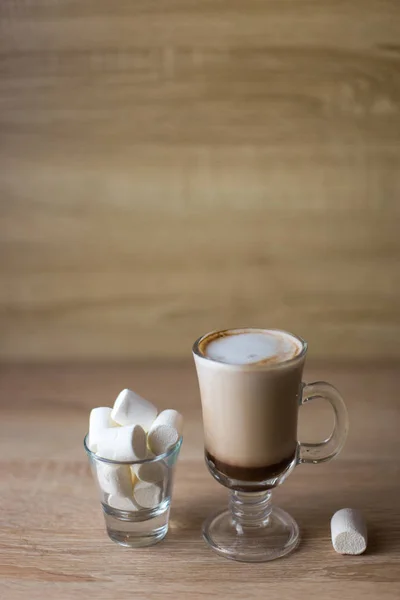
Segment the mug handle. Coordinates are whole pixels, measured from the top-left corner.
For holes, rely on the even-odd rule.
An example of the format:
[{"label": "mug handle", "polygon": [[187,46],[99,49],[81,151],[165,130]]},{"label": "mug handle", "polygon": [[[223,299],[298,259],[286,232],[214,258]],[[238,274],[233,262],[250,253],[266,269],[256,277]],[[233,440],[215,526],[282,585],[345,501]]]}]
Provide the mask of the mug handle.
[{"label": "mug handle", "polygon": [[299,463],[309,463],[316,464],[330,460],[336,456],[342,449],[347,437],[349,425],[347,409],[341,396],[337,390],[331,384],[321,381],[303,385],[301,400],[300,405],[319,399],[327,400],[331,404],[334,414],[334,425],[333,430],[329,438],[321,442],[315,443],[304,443],[300,442]]}]

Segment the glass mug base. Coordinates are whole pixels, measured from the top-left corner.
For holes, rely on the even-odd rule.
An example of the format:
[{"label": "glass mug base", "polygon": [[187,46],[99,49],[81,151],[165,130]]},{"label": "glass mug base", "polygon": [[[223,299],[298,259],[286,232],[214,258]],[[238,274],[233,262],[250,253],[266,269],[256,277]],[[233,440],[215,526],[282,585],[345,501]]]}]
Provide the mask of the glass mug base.
[{"label": "glass mug base", "polygon": [[235,522],[230,510],[224,510],[209,518],[203,523],[203,537],[212,550],[226,558],[243,562],[267,562],[287,555],[296,548],[300,540],[299,528],[294,519],[286,512],[276,507],[271,507],[267,522],[255,527],[243,526]]}]

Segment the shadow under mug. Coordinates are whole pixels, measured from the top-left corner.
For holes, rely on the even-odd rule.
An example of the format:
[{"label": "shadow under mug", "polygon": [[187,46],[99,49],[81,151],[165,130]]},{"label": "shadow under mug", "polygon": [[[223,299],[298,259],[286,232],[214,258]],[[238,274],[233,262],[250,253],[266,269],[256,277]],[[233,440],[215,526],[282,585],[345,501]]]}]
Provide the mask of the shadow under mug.
[{"label": "shadow under mug", "polygon": [[[213,550],[228,558],[245,562],[263,562],[284,556],[296,548],[300,538],[298,525],[289,514],[271,504],[271,490],[284,482],[297,465],[303,463],[317,464],[334,458],[342,449],[348,433],[348,416],[346,407],[340,394],[330,383],[320,381],[307,384],[302,382],[302,375],[308,343],[298,337],[282,331],[254,329],[241,329],[209,333],[195,341],[193,350],[202,401],[206,464],[213,477],[230,490],[229,508],[210,517],[203,523],[203,538]],[[232,364],[212,359],[203,352],[208,340],[223,335],[233,335],[240,333],[266,333],[289,336],[295,340],[299,350],[293,358],[272,364],[267,361],[247,364]],[[292,442],[292,452],[285,459],[265,467],[253,468],[239,467],[220,460],[208,445],[212,446],[218,436],[220,445],[227,453],[229,445],[237,453],[237,440],[245,428],[248,444],[256,443],[264,436],[278,436],[283,425],[283,432]],[[318,399],[327,400],[332,407],[334,415],[334,426],[330,437],[318,443],[305,443],[297,440],[297,421],[298,411],[301,406]],[[249,412],[253,406],[259,407],[261,402],[270,406],[270,419],[259,418],[250,425]],[[229,415],[229,429],[224,424],[224,418]],[[235,415],[231,414],[234,402]]]}]

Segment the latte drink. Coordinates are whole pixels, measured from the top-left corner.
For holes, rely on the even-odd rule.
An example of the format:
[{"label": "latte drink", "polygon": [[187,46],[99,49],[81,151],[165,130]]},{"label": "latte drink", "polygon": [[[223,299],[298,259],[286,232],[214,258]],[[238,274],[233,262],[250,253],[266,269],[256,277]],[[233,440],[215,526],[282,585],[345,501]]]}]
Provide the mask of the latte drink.
[{"label": "latte drink", "polygon": [[231,329],[207,334],[196,342],[193,350],[199,382],[202,406],[206,456],[209,465],[225,478],[245,483],[245,487],[264,482],[280,475],[295,459],[297,447],[297,425],[298,409],[301,396],[301,382],[306,350],[306,345],[298,338],[288,333],[277,330],[249,329]]}]

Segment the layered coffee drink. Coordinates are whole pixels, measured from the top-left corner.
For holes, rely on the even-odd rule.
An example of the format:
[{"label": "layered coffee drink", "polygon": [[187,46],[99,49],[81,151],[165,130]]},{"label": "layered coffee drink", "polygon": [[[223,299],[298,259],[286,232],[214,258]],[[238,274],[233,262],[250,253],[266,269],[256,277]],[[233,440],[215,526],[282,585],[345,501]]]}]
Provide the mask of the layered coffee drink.
[{"label": "layered coffee drink", "polygon": [[[302,340],[286,332],[275,330],[251,329],[233,329],[207,334],[195,343],[194,354],[201,396],[206,456],[209,465],[225,478],[244,483],[247,490],[253,484],[259,485],[280,475],[295,459],[297,444],[297,419],[306,346]],[[241,489],[238,483],[235,489]]]}]

